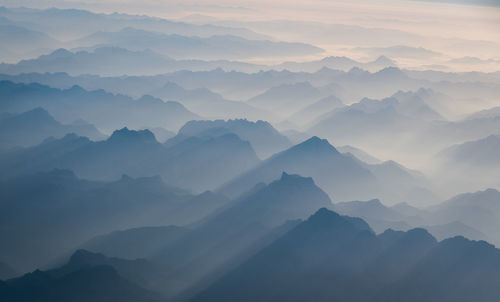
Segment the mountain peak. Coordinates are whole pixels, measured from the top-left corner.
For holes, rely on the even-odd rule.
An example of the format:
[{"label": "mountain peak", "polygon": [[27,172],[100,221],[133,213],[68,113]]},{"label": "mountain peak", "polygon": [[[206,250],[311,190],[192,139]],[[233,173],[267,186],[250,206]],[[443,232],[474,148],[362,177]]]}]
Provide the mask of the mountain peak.
[{"label": "mountain peak", "polygon": [[149,129],[139,130],[130,130],[126,127],[118,130],[115,130],[108,140],[108,141],[113,142],[126,142],[133,141],[141,143],[158,143],[155,138],[153,133]]},{"label": "mountain peak", "polygon": [[284,171],[283,170],[281,177],[279,181],[281,182],[292,183],[296,183],[294,184],[301,183],[307,183],[314,184],[314,182],[312,178],[310,177],[304,177],[300,175],[296,174],[289,174]]},{"label": "mountain peak", "polygon": [[328,141],[327,139],[322,139],[316,136],[313,136],[307,140],[291,148],[290,150],[302,151],[311,152],[332,152],[338,154],[340,154]]},{"label": "mountain peak", "polygon": [[304,224],[311,226],[316,229],[323,231],[327,231],[333,228],[337,228],[339,226],[349,226],[349,228],[354,228],[360,231],[368,231],[373,234],[373,232],[370,227],[363,219],[346,216],[343,216],[333,211],[323,207],[318,210],[305,221]]}]

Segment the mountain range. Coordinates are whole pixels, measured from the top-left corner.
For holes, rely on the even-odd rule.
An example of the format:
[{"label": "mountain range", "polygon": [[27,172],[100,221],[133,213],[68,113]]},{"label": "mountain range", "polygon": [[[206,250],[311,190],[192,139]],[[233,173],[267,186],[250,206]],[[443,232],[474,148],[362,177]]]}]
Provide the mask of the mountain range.
[{"label": "mountain range", "polygon": [[210,286],[190,301],[229,301],[235,299],[239,301],[302,301],[314,296],[316,301],[348,300],[353,301],[402,301],[470,301],[471,299],[483,301],[494,301],[499,293],[496,284],[500,278],[498,267],[500,267],[500,251],[487,243],[470,241],[462,237],[451,238],[438,243],[429,233],[422,229],[414,229],[407,232],[398,232],[389,230],[380,235],[375,235],[363,220],[342,216],[326,209],[320,209],[315,214]]}]

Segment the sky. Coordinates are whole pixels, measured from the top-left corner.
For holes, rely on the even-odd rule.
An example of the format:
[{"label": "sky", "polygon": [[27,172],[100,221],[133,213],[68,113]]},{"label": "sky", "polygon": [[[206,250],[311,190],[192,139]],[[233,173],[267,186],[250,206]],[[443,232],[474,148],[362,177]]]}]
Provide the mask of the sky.
[{"label": "sky", "polygon": [[[118,12],[132,14],[143,14],[196,23],[212,23],[221,25],[246,27],[280,40],[310,43],[325,49],[325,53],[317,56],[334,55],[347,56],[360,60],[374,59],[382,51],[380,47],[407,46],[423,50],[428,55],[405,55],[396,59],[401,67],[422,67],[446,65],[461,71],[475,70],[488,71],[498,70],[500,66],[500,7],[492,6],[454,4],[447,2],[496,3],[492,0],[473,1],[469,0],[431,0],[427,1],[411,0],[279,0],[275,1],[263,0],[187,0],[183,1],[161,0],[103,0],[99,1],[63,0],[0,0],[1,5],[12,7],[23,6],[41,8],[57,7],[62,8],[79,8],[106,13]],[[362,40],[348,43],[334,37],[340,34],[331,27],[335,25],[346,25],[374,29],[387,29],[395,32],[384,35],[382,40],[364,44]],[[275,23],[284,20],[290,22],[280,28]],[[398,39],[398,32],[413,38]],[[476,64],[470,64],[471,59],[475,60]],[[461,64],[468,59],[468,65]],[[306,56],[303,60],[314,59]]]}]

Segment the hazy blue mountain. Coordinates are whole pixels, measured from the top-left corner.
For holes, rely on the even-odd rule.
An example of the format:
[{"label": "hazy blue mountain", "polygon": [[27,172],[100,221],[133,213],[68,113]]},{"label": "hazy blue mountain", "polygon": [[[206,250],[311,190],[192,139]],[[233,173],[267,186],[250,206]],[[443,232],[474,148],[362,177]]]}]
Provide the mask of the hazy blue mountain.
[{"label": "hazy blue mountain", "polygon": [[154,259],[168,266],[173,278],[182,288],[171,287],[177,291],[187,288],[188,284],[192,287],[188,295],[208,285],[220,275],[243,261],[248,257],[293,227],[296,223],[288,223],[282,226],[287,221],[306,217],[312,213],[318,208],[331,206],[331,202],[327,195],[315,185],[313,179],[283,173],[280,179],[269,184],[256,187],[245,196],[220,209],[197,225],[195,229],[184,237],[161,252]]},{"label": "hazy blue mountain", "polygon": [[245,118],[256,119],[270,117],[272,114],[261,109],[259,109],[243,102],[232,101],[224,99],[221,95],[213,92],[205,88],[189,89],[185,89],[178,85],[172,82],[168,82],[162,87],[148,92],[152,95],[166,100],[170,100],[179,102],[194,112],[209,118]]},{"label": "hazy blue mountain", "polygon": [[[479,137],[469,141],[458,141],[461,143],[450,146],[449,145],[434,155],[433,162],[436,168],[435,177],[442,180],[447,184],[451,185],[455,184],[460,186],[462,191],[472,191],[481,190],[488,187],[495,188],[500,188],[500,184],[499,180],[500,174],[500,156],[497,154],[500,147],[500,136],[494,127],[491,123],[486,123],[476,130]],[[500,123],[500,117],[487,120],[494,121],[495,124]],[[495,132],[496,135],[483,136],[489,132]],[[459,129],[455,129],[455,133],[466,134],[460,131],[461,126]],[[474,125],[470,124],[471,128],[466,128],[465,132],[473,129]],[[452,191],[452,195],[457,193]]]},{"label": "hazy blue mountain", "polygon": [[481,232],[461,222],[456,221],[447,223],[441,225],[425,226],[425,227],[432,235],[436,237],[437,240],[442,240],[453,237],[458,236],[463,236],[470,239],[477,240],[488,240],[487,236]]},{"label": "hazy blue mountain", "polygon": [[116,32],[110,32],[100,31],[73,42],[74,46],[84,47],[99,46],[111,46],[124,48],[136,51],[149,49],[175,58],[190,59],[238,59],[258,57],[295,56],[322,53],[322,49],[309,44],[301,43],[279,42],[268,40],[250,40],[240,37],[232,35],[216,35],[204,38],[192,36],[174,35],[137,29],[132,27],[128,27]]},{"label": "hazy blue mountain", "polygon": [[324,92],[307,82],[300,82],[302,83],[285,84],[272,88],[246,101],[253,106],[273,112],[278,112],[280,116],[285,117],[309,106],[316,102],[323,97],[325,97]]},{"label": "hazy blue mountain", "polygon": [[[320,187],[327,191],[334,200],[351,200],[356,199],[355,195],[362,195],[367,194],[376,179],[374,175],[349,156],[342,155],[333,146],[329,144],[327,140],[323,140],[317,137],[312,137],[306,141],[274,155],[260,164],[256,167],[240,176],[222,187],[220,191],[231,196],[237,196],[252,188],[255,185],[261,182],[269,182],[278,177],[284,171],[305,175],[312,176]],[[363,187],[362,193],[359,187]]]},{"label": "hazy blue mountain", "polygon": [[500,107],[495,107],[488,109],[479,111],[469,115],[468,117],[467,115],[467,119],[471,120],[483,118],[492,118],[500,116]]},{"label": "hazy blue mountain", "polygon": [[272,125],[267,122],[260,120],[253,122],[243,119],[235,120],[194,121],[190,121],[183,126],[179,131],[176,137],[167,143],[167,145],[184,138],[193,136],[204,137],[214,137],[229,133],[235,133],[242,139],[250,142],[253,148],[260,158],[265,158],[273,154],[283,150],[291,146],[291,142],[283,135],[275,129]]},{"label": "hazy blue mountain", "polygon": [[188,229],[171,225],[173,226],[142,227],[112,232],[108,234],[98,236],[82,244],[80,248],[93,252],[104,254],[108,256],[129,259],[146,258],[161,250],[166,248],[169,244],[176,241],[187,233]]},{"label": "hazy blue mountain", "polygon": [[351,59],[347,57],[338,57],[330,56],[317,61],[301,62],[286,62],[272,67],[277,70],[281,70],[284,69],[296,72],[302,72],[300,71],[311,72],[315,72],[325,67],[330,69],[347,71],[355,67],[371,71],[377,71],[389,67],[393,67],[397,66],[394,61],[384,56],[379,56],[376,60],[369,62],[359,62]]},{"label": "hazy blue mountain", "polygon": [[[177,34],[191,36],[209,37],[215,35],[235,35],[245,37],[249,39],[267,39],[267,37],[244,28],[236,28],[221,26],[209,25],[201,25],[191,24],[143,15],[134,15],[114,13],[112,14],[94,13],[88,10],[51,8],[47,9],[17,8],[11,8],[1,7],[0,11],[0,15],[10,19],[15,22],[23,23],[40,31],[46,32],[55,37],[63,37],[67,40],[91,34],[104,28],[113,31],[117,31],[127,27],[132,27],[140,29],[162,32],[166,34]],[[85,27],[80,25],[85,23]]]},{"label": "hazy blue mountain", "polygon": [[69,133],[74,133],[81,136],[85,136],[94,140],[106,138],[105,136],[97,130],[94,126],[83,121],[76,121],[71,124],[64,125],[55,120],[47,111],[40,107],[18,114],[9,114],[0,119],[0,127],[4,130],[0,133],[1,149],[19,146],[30,146],[39,144],[45,139],[51,137],[59,138]]},{"label": "hazy blue mountain", "polygon": [[328,132],[329,137],[345,140],[351,140],[350,137],[354,137],[358,138],[376,135],[396,135],[407,132],[412,132],[423,126],[429,121],[443,119],[440,115],[428,106],[422,99],[414,97],[404,98],[396,94],[394,96],[380,100],[376,100],[364,98],[360,101],[349,106],[331,111],[323,115],[316,124],[311,127],[310,132],[325,136]]},{"label": "hazy blue mountain", "polygon": [[415,217],[408,217],[394,210],[383,205],[377,198],[373,200],[365,201],[355,201],[335,203],[333,209],[337,212],[344,215],[361,218],[368,222],[375,232],[381,233],[388,229],[401,230],[406,230],[411,229],[411,227],[418,224],[419,219]]},{"label": "hazy blue mountain", "polygon": [[447,148],[438,154],[441,159],[455,165],[469,165],[473,167],[500,167],[500,153],[497,151],[500,150],[500,136],[496,135],[490,135],[490,136],[477,140],[464,143],[459,145],[455,145]]},{"label": "hazy blue mountain", "polygon": [[305,141],[275,155],[264,161],[256,167],[238,177],[220,188],[220,192],[229,196],[237,196],[248,190],[258,183],[263,182],[269,182],[276,178],[283,171],[312,176],[320,187],[330,194],[331,198],[336,201],[366,200],[376,196],[391,203],[402,200],[398,198],[411,199],[412,194],[419,193],[418,196],[429,198],[430,192],[424,187],[418,185],[422,182],[404,170],[400,169],[396,166],[392,169],[385,169],[386,164],[374,165],[368,165],[349,155],[345,155],[339,152],[325,140],[317,137],[313,137]]},{"label": "hazy blue mountain", "polygon": [[[300,224],[215,283],[196,297],[192,301],[282,301],[303,301],[313,297],[317,301],[347,300],[354,301],[421,301],[422,297],[427,301],[469,301],[474,298],[483,301],[494,301],[500,292],[496,284],[500,279],[500,251],[485,242],[470,241],[462,237],[450,238],[439,243],[423,229],[414,229],[407,232],[397,232],[390,230],[378,236],[374,235],[367,224],[362,220],[339,215],[325,209],[321,209],[306,221]],[[463,287],[455,286],[463,283]],[[442,291],[443,286],[448,290]]]},{"label": "hazy blue mountain", "polygon": [[0,50],[2,50],[2,54],[1,63],[6,63],[15,62],[27,56],[30,57],[44,52],[55,47],[61,43],[48,35],[35,29],[35,30],[26,28],[19,24],[10,20],[6,17],[0,16]]},{"label": "hazy blue mountain", "polygon": [[[165,142],[176,135],[174,132],[168,130],[161,127],[154,127],[149,129],[154,135],[157,141],[161,143],[163,143]],[[147,128],[142,129],[143,130]]]},{"label": "hazy blue mountain", "polygon": [[103,90],[87,91],[78,86],[74,86],[69,89],[57,89],[35,83],[29,84],[18,84],[7,81],[0,81],[0,94],[2,98],[0,105],[0,112],[24,112],[39,107],[46,109],[54,118],[62,123],[70,123],[82,119],[94,125],[99,129],[108,132],[126,126],[136,128],[147,127],[162,127],[175,130],[189,120],[198,118],[198,116],[189,111],[180,104],[175,102],[167,102],[148,96],[135,100],[130,97],[118,94],[112,94]]},{"label": "hazy blue mountain", "polygon": [[[40,173],[0,182],[0,218],[4,227],[0,229],[0,241],[10,243],[4,246],[0,252],[0,258],[22,272],[44,264],[66,251],[72,249],[93,237],[114,231],[146,226],[185,225],[197,221],[228,202],[227,198],[214,194],[206,193],[199,195],[192,195],[183,190],[165,184],[159,177],[135,178],[124,176],[119,180],[111,182],[100,182],[78,179],[72,172],[65,170],[56,170],[46,173]],[[30,242],[31,249],[26,249],[26,242]]]},{"label": "hazy blue mountain", "polygon": [[[102,47],[89,51],[84,50],[73,52],[62,48],[54,51],[49,54],[43,55],[33,59],[28,59],[22,60],[14,64],[4,64],[0,65],[0,72],[10,74],[14,74],[32,72],[66,72],[74,75],[85,74],[119,75],[128,74],[152,74],[161,72],[161,66],[167,66],[171,64],[170,59],[154,52],[150,50],[136,51],[131,51],[123,48],[113,47]],[[124,62],[129,62],[129,64],[124,64]]]},{"label": "hazy blue mountain", "polygon": [[488,240],[497,245],[500,241],[498,234],[500,211],[500,192],[494,189],[487,189],[487,190],[470,193],[460,194],[430,209],[431,213],[429,220],[432,224],[437,224],[437,225],[449,223],[459,222],[485,235]]},{"label": "hazy blue mountain", "polygon": [[362,161],[369,164],[378,164],[383,162],[362,150],[354,147],[352,146],[346,145],[344,146],[338,146],[336,147],[339,152],[346,154],[350,154]]},{"label": "hazy blue mountain", "polygon": [[143,260],[128,261],[115,258],[107,258],[102,255],[94,254],[81,250],[75,253],[65,265],[55,269],[44,271],[37,270],[17,278],[8,280],[0,283],[0,299],[7,301],[20,301],[24,302],[39,301],[128,301],[142,301],[146,302],[162,301],[163,299],[160,295],[145,289],[136,283],[130,281],[123,276],[131,277],[134,281],[145,282],[141,277],[147,276],[152,268]]},{"label": "hazy blue mountain", "polygon": [[161,174],[167,182],[184,188],[188,188],[199,192],[215,188],[229,181],[238,175],[256,166],[260,161],[250,143],[239,138],[236,134],[230,133],[215,137],[189,137],[179,143],[167,148],[165,153],[164,158],[160,158],[156,161],[151,161],[151,165],[161,168]]},{"label": "hazy blue mountain", "polygon": [[50,170],[55,168],[72,170],[80,177],[101,180],[114,180],[125,174],[135,177],[146,177],[160,175],[169,184],[198,192],[216,188],[229,181],[236,176],[260,163],[259,159],[249,142],[242,140],[236,135],[231,133],[210,137],[189,137],[180,141],[176,144],[167,146],[160,144],[149,130],[130,130],[125,128],[116,131],[106,140],[94,142],[82,137],[72,134],[59,139],[49,139],[37,146],[5,152],[0,156],[1,178],[8,178],[23,174]]},{"label": "hazy blue mountain", "polygon": [[331,95],[321,99],[318,101],[306,107],[295,113],[291,116],[288,119],[299,125],[307,125],[312,123],[323,114],[344,106],[343,102],[335,96]]},{"label": "hazy blue mountain", "polygon": [[[129,49],[110,45],[100,45],[95,47],[80,48],[68,50],[63,48],[39,55],[34,58],[20,60],[20,62],[0,64],[0,72],[12,75],[16,75],[20,73],[45,72],[65,72],[77,76],[77,75],[96,74],[110,76],[135,75],[148,75],[179,71],[182,70],[207,71],[219,68],[229,71],[236,70],[247,72],[257,72],[263,69],[268,69],[267,66],[236,61],[224,60],[208,60],[193,59],[177,60],[149,49],[144,49],[140,48],[134,51]],[[127,65],[122,63],[127,61]]]}]

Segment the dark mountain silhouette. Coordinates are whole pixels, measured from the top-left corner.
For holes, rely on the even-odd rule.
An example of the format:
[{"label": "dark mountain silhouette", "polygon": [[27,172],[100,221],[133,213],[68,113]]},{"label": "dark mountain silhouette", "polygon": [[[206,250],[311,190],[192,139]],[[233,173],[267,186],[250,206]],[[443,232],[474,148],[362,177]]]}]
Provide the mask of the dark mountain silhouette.
[{"label": "dark mountain silhouette", "polygon": [[367,224],[362,220],[339,215],[325,209],[321,209],[306,221],[300,224],[231,272],[190,301],[303,301],[314,297],[315,301],[402,301],[455,301],[494,301],[500,292],[496,284],[500,277],[500,251],[485,242],[470,241],[462,237],[456,237],[437,243],[435,239],[423,229],[414,229],[407,232],[397,232],[390,230],[378,236],[374,235]]},{"label": "dark mountain silhouette", "polygon": [[124,128],[116,131],[106,140],[96,142],[74,135],[68,135],[59,140],[50,139],[37,146],[5,153],[0,156],[1,177],[7,178],[28,173],[50,170],[56,168],[73,170],[78,176],[91,179],[108,180],[114,180],[125,174],[135,177],[161,175],[168,184],[201,192],[218,187],[243,172],[257,165],[260,161],[249,143],[240,139],[237,135],[231,133],[215,137],[190,137],[175,144],[167,147],[157,142],[153,134],[148,130],[135,131]]},{"label": "dark mountain silhouette", "polygon": [[287,221],[306,217],[312,213],[318,208],[331,206],[331,202],[327,195],[315,185],[312,179],[283,173],[280,179],[275,181],[268,185],[259,186],[243,197],[218,210],[198,224],[194,230],[169,247],[157,254],[153,259],[167,266],[172,277],[179,284],[184,284],[179,288],[172,285],[172,290],[178,292],[182,290],[188,290],[184,293],[188,296],[211,283],[215,278],[236,265],[261,248],[268,244],[295,225],[295,223],[289,223],[282,225]]},{"label": "dark mountain silhouette", "polygon": [[99,129],[109,132],[125,125],[135,128],[140,128],[145,126],[162,127],[169,129],[176,129],[189,120],[199,117],[190,112],[180,104],[175,102],[167,102],[148,96],[135,100],[127,96],[111,94],[103,90],[87,91],[78,86],[62,90],[34,83],[30,84],[17,84],[7,81],[0,81],[0,94],[2,98],[0,105],[0,112],[24,112],[39,107],[46,109],[56,120],[67,124],[79,119],[83,119],[94,125]]},{"label": "dark mountain silhouette", "polygon": [[0,136],[2,149],[12,147],[37,145],[45,139],[49,137],[59,138],[69,133],[74,133],[81,136],[85,136],[94,140],[103,139],[105,136],[97,130],[94,126],[83,121],[77,122],[70,124],[64,125],[55,120],[47,111],[39,107],[26,112],[18,114],[8,114],[7,116],[0,118],[0,126],[3,130]]},{"label": "dark mountain silhouette", "polygon": [[[66,251],[72,249],[96,236],[118,230],[147,226],[182,225],[193,223],[229,201],[223,196],[207,193],[196,196],[174,187],[165,184],[159,177],[139,178],[134,179],[124,175],[120,180],[111,182],[100,182],[78,179],[72,172],[65,170],[55,170],[51,172],[31,175],[0,182],[0,218],[5,228],[0,228],[0,242],[10,242],[1,249],[0,258],[15,267],[21,272],[29,270],[44,264]],[[31,249],[26,249],[26,242],[30,242]]]},{"label": "dark mountain silhouette", "polygon": [[68,263],[56,269],[44,271],[37,270],[15,279],[11,279],[0,283],[0,298],[4,301],[18,301],[22,302],[39,301],[124,301],[136,302],[141,301],[147,302],[162,301],[162,297],[154,292],[147,290],[122,276],[130,276],[135,279],[139,279],[144,268],[150,269],[145,261],[141,260],[129,261],[106,257],[98,254],[93,254],[82,250],[75,252]]},{"label": "dark mountain silhouette", "polygon": [[235,133],[242,139],[250,142],[257,154],[262,158],[266,158],[273,154],[288,148],[291,144],[289,140],[275,129],[272,125],[267,122],[260,120],[256,122],[240,119],[242,120],[235,120],[195,121],[191,121],[185,124],[179,131],[177,136],[167,143],[167,145],[184,138],[193,136],[202,137],[210,137],[219,136],[228,133]]}]

